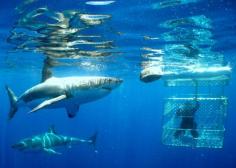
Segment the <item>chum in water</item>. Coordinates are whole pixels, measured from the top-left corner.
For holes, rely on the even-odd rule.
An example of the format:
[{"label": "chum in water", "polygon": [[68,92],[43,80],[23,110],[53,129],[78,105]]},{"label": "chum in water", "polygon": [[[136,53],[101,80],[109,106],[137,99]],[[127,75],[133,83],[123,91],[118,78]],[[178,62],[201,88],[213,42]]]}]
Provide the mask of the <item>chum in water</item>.
[{"label": "chum in water", "polygon": [[99,6],[100,4],[100,6],[105,5],[109,5],[115,2],[116,1],[87,1],[86,4],[89,5]]}]

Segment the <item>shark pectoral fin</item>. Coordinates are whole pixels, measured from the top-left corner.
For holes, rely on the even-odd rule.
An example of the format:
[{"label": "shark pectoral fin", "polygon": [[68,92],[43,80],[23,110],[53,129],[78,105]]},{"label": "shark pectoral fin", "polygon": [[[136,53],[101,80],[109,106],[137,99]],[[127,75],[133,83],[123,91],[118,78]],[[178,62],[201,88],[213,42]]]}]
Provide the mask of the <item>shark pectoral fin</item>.
[{"label": "shark pectoral fin", "polygon": [[65,95],[62,95],[58,96],[58,97],[47,100],[46,100],[30,111],[30,113],[35,112],[39,110],[55,103],[67,98],[67,96]]},{"label": "shark pectoral fin", "polygon": [[68,106],[66,107],[67,113],[69,118],[73,118],[77,115],[76,114],[79,110],[80,106],[78,104],[74,104],[70,106]]},{"label": "shark pectoral fin", "polygon": [[44,148],[43,150],[48,153],[51,154],[61,155],[62,153],[57,152],[51,148]]}]

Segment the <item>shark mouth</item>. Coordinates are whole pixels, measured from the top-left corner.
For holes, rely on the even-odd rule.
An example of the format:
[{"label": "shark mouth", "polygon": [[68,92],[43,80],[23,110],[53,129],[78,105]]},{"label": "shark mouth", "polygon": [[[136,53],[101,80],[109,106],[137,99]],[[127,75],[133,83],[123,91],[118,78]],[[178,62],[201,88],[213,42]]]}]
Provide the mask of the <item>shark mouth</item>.
[{"label": "shark mouth", "polygon": [[112,88],[108,87],[102,87],[102,89],[110,91],[112,91]]}]

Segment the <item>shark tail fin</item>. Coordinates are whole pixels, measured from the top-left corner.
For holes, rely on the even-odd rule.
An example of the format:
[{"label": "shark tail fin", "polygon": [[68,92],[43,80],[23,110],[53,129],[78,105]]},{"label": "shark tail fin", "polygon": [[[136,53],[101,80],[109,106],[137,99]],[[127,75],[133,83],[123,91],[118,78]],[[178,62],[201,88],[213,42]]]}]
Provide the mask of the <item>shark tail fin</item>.
[{"label": "shark tail fin", "polygon": [[13,91],[7,86],[6,87],[7,93],[9,98],[10,104],[10,109],[8,114],[9,120],[13,118],[18,109],[17,104],[17,98]]},{"label": "shark tail fin", "polygon": [[94,148],[94,152],[97,153],[98,153],[98,152],[96,148],[97,134],[97,132],[96,132],[88,139],[90,143]]}]

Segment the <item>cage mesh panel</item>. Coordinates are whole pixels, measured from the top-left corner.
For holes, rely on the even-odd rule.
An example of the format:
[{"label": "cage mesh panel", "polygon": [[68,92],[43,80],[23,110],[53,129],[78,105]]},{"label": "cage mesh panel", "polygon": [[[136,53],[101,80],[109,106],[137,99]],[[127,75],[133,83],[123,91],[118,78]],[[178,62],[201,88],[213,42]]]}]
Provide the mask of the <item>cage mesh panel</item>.
[{"label": "cage mesh panel", "polygon": [[189,78],[184,79],[186,78],[180,79],[182,78],[176,79],[169,79],[165,80],[165,86],[173,87],[180,86],[194,86],[196,85],[196,81],[198,82],[198,86],[206,87],[207,86],[224,86],[228,85],[230,77],[226,75],[223,75],[221,76],[209,78],[195,78],[194,80]]},{"label": "cage mesh panel", "polygon": [[[191,129],[181,129],[180,126],[182,119],[188,117],[183,115],[179,116],[176,113],[179,107],[185,103],[194,101],[194,98],[170,98],[166,100],[164,109],[163,124],[164,124],[163,129],[162,142],[167,145],[178,146],[198,147],[219,148],[223,148],[224,128],[224,121],[226,114],[227,98],[223,97],[215,98],[204,98],[198,98],[199,103],[200,105],[198,110],[194,116],[194,120],[197,124],[197,131],[199,135],[197,138],[193,138],[191,134]],[[185,131],[184,135],[177,138],[173,135],[179,130]]]}]

